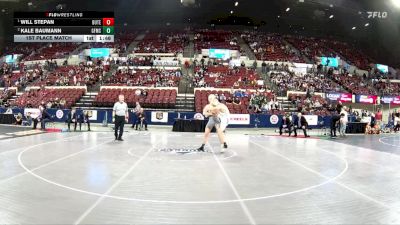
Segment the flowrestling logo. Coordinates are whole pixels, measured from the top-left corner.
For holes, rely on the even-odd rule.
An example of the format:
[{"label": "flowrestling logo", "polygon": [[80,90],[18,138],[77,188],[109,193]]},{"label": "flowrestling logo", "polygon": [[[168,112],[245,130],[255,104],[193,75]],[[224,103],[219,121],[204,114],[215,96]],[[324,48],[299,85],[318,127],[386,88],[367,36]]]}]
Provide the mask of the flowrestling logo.
[{"label": "flowrestling logo", "polygon": [[367,11],[368,17],[370,19],[378,18],[381,19],[386,19],[388,16],[388,12],[382,11],[384,12],[374,11]]}]

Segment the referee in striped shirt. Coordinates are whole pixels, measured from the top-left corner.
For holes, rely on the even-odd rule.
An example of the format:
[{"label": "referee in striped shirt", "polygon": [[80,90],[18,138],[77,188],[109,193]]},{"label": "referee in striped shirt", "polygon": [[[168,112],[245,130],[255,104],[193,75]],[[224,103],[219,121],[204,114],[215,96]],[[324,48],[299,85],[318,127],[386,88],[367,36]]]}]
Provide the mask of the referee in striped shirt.
[{"label": "referee in striped shirt", "polygon": [[125,122],[128,122],[129,117],[128,108],[127,104],[124,101],[124,95],[119,95],[119,101],[114,104],[113,111],[113,120],[115,124],[115,140],[122,141],[124,140],[122,138],[124,127]]}]

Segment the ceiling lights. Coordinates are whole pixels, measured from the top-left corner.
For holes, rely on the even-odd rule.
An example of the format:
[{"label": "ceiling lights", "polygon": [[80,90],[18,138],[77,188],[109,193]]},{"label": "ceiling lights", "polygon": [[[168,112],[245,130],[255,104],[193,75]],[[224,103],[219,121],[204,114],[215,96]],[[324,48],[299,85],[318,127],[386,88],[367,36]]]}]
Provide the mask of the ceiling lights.
[{"label": "ceiling lights", "polygon": [[400,8],[400,0],[392,0],[392,2],[396,7]]}]

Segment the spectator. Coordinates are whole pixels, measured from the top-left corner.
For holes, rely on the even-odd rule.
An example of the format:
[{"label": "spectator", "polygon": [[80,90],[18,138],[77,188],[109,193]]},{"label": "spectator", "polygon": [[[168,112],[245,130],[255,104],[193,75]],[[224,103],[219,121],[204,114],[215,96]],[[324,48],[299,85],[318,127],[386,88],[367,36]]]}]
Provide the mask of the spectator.
[{"label": "spectator", "polygon": [[219,96],[219,100],[221,103],[225,103],[226,102],[226,98],[224,94],[223,93]]},{"label": "spectator", "polygon": [[22,120],[22,125],[25,126],[32,126],[33,120],[32,115],[31,117],[31,112],[28,112],[26,116],[26,118],[23,122]]},{"label": "spectator", "polygon": [[46,123],[50,121],[51,117],[49,113],[48,112],[47,108],[43,107],[41,107],[40,109],[41,111],[40,116],[39,120],[40,118],[41,126],[41,130],[45,130]]},{"label": "spectator", "polygon": [[16,120],[15,125],[22,125],[23,121],[22,114],[20,113],[19,112],[15,118]]},{"label": "spectator", "polygon": [[90,121],[91,113],[90,115],[89,111],[85,111],[83,117],[84,115],[84,121],[87,125],[88,131],[91,131],[90,126]]},{"label": "spectator", "polygon": [[232,103],[235,105],[241,105],[241,100],[237,97],[235,97]]},{"label": "spectator", "polygon": [[347,109],[348,108],[344,107],[343,108],[340,115],[340,122],[339,120],[340,126],[340,134],[343,138],[345,136],[348,120],[348,114]]},{"label": "spectator", "polygon": [[140,131],[143,127],[144,124],[144,126],[146,131],[148,130],[147,127],[147,122],[146,117],[144,111],[144,110],[145,109],[141,108],[137,115],[138,121],[137,119],[136,128],[134,129],[138,130],[138,126],[140,125]]},{"label": "spectator", "polygon": [[382,113],[381,109],[378,109],[378,110],[375,115],[375,119],[380,122],[382,121]]}]

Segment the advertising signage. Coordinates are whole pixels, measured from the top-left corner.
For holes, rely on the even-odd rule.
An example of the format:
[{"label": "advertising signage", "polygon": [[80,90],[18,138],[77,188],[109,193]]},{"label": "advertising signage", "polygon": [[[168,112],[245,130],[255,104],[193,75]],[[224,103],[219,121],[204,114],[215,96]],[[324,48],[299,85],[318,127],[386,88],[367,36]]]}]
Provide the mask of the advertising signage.
[{"label": "advertising signage", "polygon": [[381,97],[381,103],[385,104],[389,104],[400,105],[400,96],[383,96],[385,97]]},{"label": "advertising signage", "polygon": [[338,67],[339,63],[339,60],[337,58],[327,57],[321,57],[321,63],[323,66]]},{"label": "advertising signage", "polygon": [[377,64],[376,63],[376,68],[383,73],[388,73],[389,71],[389,69],[387,65]]},{"label": "advertising signage", "polygon": [[371,104],[376,104],[377,102],[378,96],[372,95],[356,95],[355,99],[356,101],[356,103]]},{"label": "advertising signage", "polygon": [[348,93],[327,93],[326,96],[326,98],[332,101],[340,101],[344,103],[352,103],[352,94]]},{"label": "advertising signage", "polygon": [[108,57],[110,54],[110,49],[108,48],[91,48],[90,51],[90,56],[91,58]]}]

